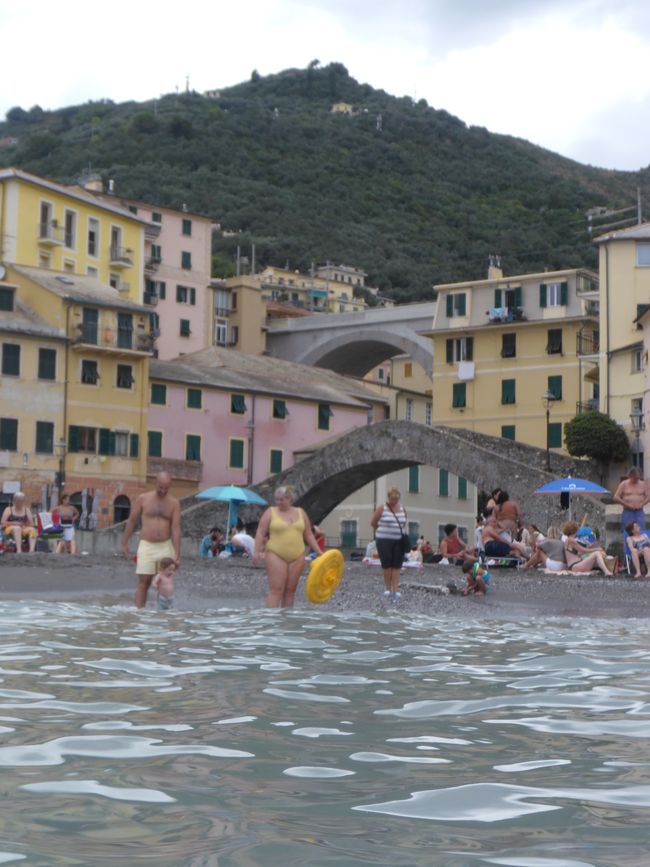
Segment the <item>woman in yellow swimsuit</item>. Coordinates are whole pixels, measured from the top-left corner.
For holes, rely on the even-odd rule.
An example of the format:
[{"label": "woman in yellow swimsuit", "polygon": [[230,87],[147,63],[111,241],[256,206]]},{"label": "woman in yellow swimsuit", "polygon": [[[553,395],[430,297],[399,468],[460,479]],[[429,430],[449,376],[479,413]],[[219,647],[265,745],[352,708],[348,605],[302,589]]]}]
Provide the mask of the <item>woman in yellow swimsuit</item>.
[{"label": "woman in yellow swimsuit", "polygon": [[275,507],[268,508],[261,517],[255,539],[254,563],[264,556],[268,582],[266,607],[292,607],[296,590],[304,567],[306,544],[317,556],[322,553],[311,528],[311,523],[303,509],[292,506],[293,490],[290,486],[282,486],[275,491]]}]

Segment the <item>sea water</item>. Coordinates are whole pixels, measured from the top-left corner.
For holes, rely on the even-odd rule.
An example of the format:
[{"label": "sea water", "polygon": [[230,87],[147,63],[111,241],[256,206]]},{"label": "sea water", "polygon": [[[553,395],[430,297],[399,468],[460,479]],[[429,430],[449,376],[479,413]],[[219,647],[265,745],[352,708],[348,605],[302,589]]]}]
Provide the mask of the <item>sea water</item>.
[{"label": "sea water", "polygon": [[0,608],[0,768],[3,806],[0,815],[0,864],[57,865],[283,865],[515,865],[519,867],[645,866],[650,863],[650,644],[645,621],[550,620],[509,623],[405,616],[266,611],[163,614],[65,604],[1,603]]}]

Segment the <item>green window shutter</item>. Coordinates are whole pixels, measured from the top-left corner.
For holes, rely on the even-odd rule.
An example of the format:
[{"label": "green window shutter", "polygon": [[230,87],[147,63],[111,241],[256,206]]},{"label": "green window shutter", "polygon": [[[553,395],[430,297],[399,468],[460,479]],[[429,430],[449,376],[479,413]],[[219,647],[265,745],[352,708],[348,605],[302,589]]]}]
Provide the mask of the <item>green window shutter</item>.
[{"label": "green window shutter", "polygon": [[2,349],[2,374],[20,376],[20,345],[16,344],[3,344]]},{"label": "green window shutter", "polygon": [[514,301],[515,307],[522,307],[522,287],[515,287],[514,292]]},{"label": "green window shutter", "polygon": [[447,469],[439,469],[438,492],[439,496],[444,497],[449,496],[449,475]]},{"label": "green window shutter", "polygon": [[161,281],[157,283],[158,296],[160,300],[166,300],[166,281]]},{"label": "green window shutter", "polygon": [[108,448],[109,448],[108,455],[116,455],[116,435],[114,431],[109,431]]},{"label": "green window shutter", "polygon": [[418,465],[409,467],[408,472],[408,493],[419,493],[420,489],[420,482],[419,484],[420,475],[419,471],[420,469]]},{"label": "green window shutter", "polygon": [[186,319],[180,319],[180,336],[188,337],[191,336],[190,321]]},{"label": "green window shutter", "polygon": [[201,389],[188,388],[187,393],[187,408],[200,409],[202,408],[202,393]]},{"label": "green window shutter", "polygon": [[50,349],[39,349],[38,368],[38,378],[46,380],[55,380],[56,376],[56,350]]},{"label": "green window shutter", "polygon": [[162,457],[162,433],[157,431],[148,431],[148,457]]},{"label": "green window shutter", "polygon": [[166,385],[157,383],[151,383],[151,404],[160,405],[166,405]]},{"label": "green window shutter", "polygon": [[50,422],[39,422],[36,422],[36,445],[35,450],[39,453],[53,454],[54,448],[54,424]]},{"label": "green window shutter", "polygon": [[68,432],[68,452],[78,452],[80,444],[80,430],[78,426],[74,425],[69,425]]},{"label": "green window shutter", "polygon": [[192,265],[191,262],[191,253],[187,251],[182,251],[181,258],[181,265],[182,269],[187,270],[191,270]]},{"label": "green window shutter", "polygon": [[273,413],[272,411],[273,418],[280,419],[285,419],[287,415],[286,402],[280,399],[274,399],[273,402]]},{"label": "green window shutter", "polygon": [[183,286],[177,284],[176,289],[176,301],[179,303],[184,303],[185,297],[184,290]]},{"label": "green window shutter", "polygon": [[549,448],[560,448],[562,445],[562,423],[550,423],[548,426],[548,442]]},{"label": "green window shutter", "polygon": [[182,219],[182,234],[185,236],[191,236],[192,232],[192,221],[189,219]]},{"label": "green window shutter", "polygon": [[196,303],[196,290],[194,287],[190,287],[190,305],[195,305]]},{"label": "green window shutter", "polygon": [[453,363],[454,359],[454,342],[453,338],[448,338],[450,339],[446,339],[446,363]]},{"label": "green window shutter", "polygon": [[273,474],[278,473],[282,471],[283,455],[282,451],[275,449],[271,449],[270,454],[270,473]]},{"label": "green window shutter", "polygon": [[502,380],[501,385],[502,387],[501,404],[514,404],[516,400],[516,381],[513,379]]},{"label": "green window shutter", "polygon": [[466,406],[466,383],[453,383],[452,407],[457,408],[461,408]]},{"label": "green window shutter", "polygon": [[494,294],[494,307],[499,309],[502,305],[502,289],[495,289]]},{"label": "green window shutter", "polygon": [[18,445],[18,421],[15,419],[4,418],[0,420],[0,449],[10,451],[17,451]]},{"label": "green window shutter", "polygon": [[186,437],[186,460],[199,461],[201,460],[201,440],[200,436],[187,434]]},{"label": "green window shutter", "polygon": [[101,455],[110,455],[110,433],[111,433],[109,429],[99,429],[99,436],[98,453]]},{"label": "green window shutter", "polygon": [[244,464],[244,441],[239,439],[230,439],[229,460],[229,466],[232,468],[243,468]]},{"label": "green window shutter", "polygon": [[556,400],[562,400],[562,375],[557,375],[555,376],[548,376],[548,390],[554,395]]},{"label": "green window shutter", "polygon": [[456,296],[457,300],[456,308],[457,310],[458,316],[466,316],[466,297],[465,293],[460,293]]},{"label": "green window shutter", "polygon": [[468,484],[466,479],[458,476],[458,499],[466,500],[468,497]]},{"label": "green window shutter", "polygon": [[244,395],[240,394],[231,394],[231,413],[236,414],[243,414],[247,412],[247,408]]},{"label": "green window shutter", "polygon": [[448,318],[453,317],[453,294],[447,294],[446,299],[446,314]]},{"label": "green window shutter", "polygon": [[542,283],[540,285],[539,302],[539,306],[544,309],[547,305],[547,285]]},{"label": "green window shutter", "polygon": [[330,418],[333,414],[329,404],[318,404],[318,430],[330,430]]},{"label": "green window shutter", "polygon": [[466,351],[465,349],[466,356],[465,360],[469,361],[473,361],[473,349],[474,337],[468,337],[465,339]]},{"label": "green window shutter", "polygon": [[515,425],[503,425],[501,428],[501,437],[510,440],[515,441]]},{"label": "green window shutter", "polygon": [[560,304],[564,306],[568,305],[568,283],[563,281],[560,285]]},{"label": "green window shutter", "polygon": [[138,458],[139,454],[139,435],[136,433],[130,433],[130,458]]}]

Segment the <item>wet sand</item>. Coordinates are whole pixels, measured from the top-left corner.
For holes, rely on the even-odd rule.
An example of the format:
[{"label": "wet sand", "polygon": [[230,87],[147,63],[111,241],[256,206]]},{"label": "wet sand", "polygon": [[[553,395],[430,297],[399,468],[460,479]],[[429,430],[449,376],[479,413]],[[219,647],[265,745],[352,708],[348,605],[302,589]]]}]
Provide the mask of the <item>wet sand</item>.
[{"label": "wet sand", "polygon": [[[465,584],[459,568],[425,564],[422,570],[404,569],[402,575],[402,599],[394,603],[383,600],[383,580],[380,568],[349,561],[342,584],[331,599],[321,606],[312,606],[305,598],[303,580],[296,596],[296,608],[327,611],[376,612],[391,610],[417,615],[498,618],[518,621],[538,617],[644,618],[650,617],[650,580],[635,581],[623,574],[610,578],[600,576],[548,575],[536,570],[492,570],[492,588],[486,597],[466,597],[449,591],[447,585],[454,584],[460,590]],[[0,600],[43,600],[105,605],[132,605],[135,586],[134,564],[114,555],[100,557],[35,554],[0,556]],[[175,608],[179,610],[202,611],[222,609],[249,610],[263,608],[266,589],[265,571],[244,559],[202,560],[188,558],[183,562],[178,576]],[[155,608],[155,594],[149,593],[149,608]]]}]

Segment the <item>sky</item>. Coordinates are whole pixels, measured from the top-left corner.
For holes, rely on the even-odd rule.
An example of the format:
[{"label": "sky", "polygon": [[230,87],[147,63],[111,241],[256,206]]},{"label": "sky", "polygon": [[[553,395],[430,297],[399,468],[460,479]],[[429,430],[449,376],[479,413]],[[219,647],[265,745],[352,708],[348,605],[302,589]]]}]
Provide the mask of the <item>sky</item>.
[{"label": "sky", "polygon": [[4,40],[0,60],[0,118],[12,107],[54,109],[100,99],[146,101],[187,86],[199,92],[226,87],[248,79],[255,68],[262,76],[293,67],[304,68],[312,61],[343,63],[354,78],[395,95],[424,99],[434,108],[444,109],[467,123],[527,140],[585,164],[614,169],[636,170],[650,165],[650,3],[646,0],[401,0],[228,0],[186,0],[174,4],[149,0],[114,0],[106,6],[73,0],[0,0],[0,32]]}]

